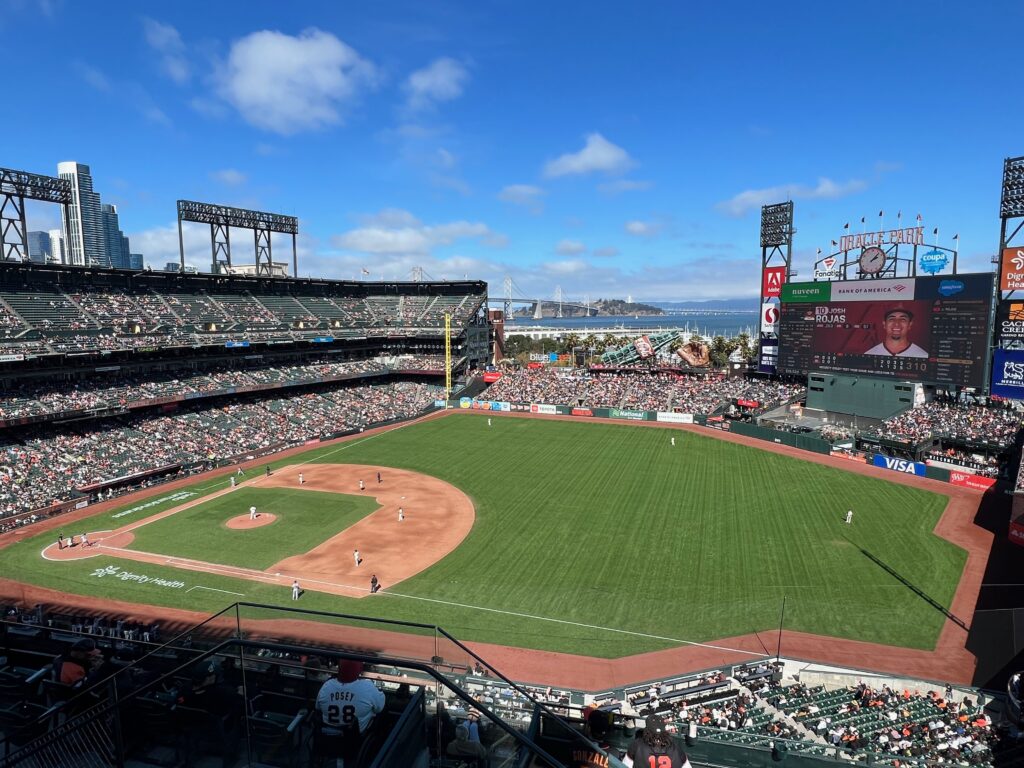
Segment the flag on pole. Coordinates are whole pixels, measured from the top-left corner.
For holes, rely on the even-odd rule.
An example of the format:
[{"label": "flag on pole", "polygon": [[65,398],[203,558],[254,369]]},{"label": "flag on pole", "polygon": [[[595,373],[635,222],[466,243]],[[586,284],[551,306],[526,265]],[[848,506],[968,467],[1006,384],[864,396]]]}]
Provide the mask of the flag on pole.
[{"label": "flag on pole", "polygon": [[850,226],[850,224],[848,221],[845,225],[844,223],[844,230],[848,230]]},{"label": "flag on pole", "polygon": [[902,213],[901,209],[899,209],[897,215],[897,220],[900,221],[901,219]]},{"label": "flag on pole", "polygon": [[878,215],[881,219],[884,215],[884,211],[882,210],[880,210]]},{"label": "flag on pole", "polygon": [[832,246],[838,246],[838,242],[836,240],[832,240],[831,243]]},{"label": "flag on pole", "polygon": [[919,213],[918,212],[916,219],[916,221],[920,224],[922,220],[922,215]]},{"label": "flag on pole", "polygon": [[933,235],[937,235],[938,233],[938,227],[935,227],[933,231]]},{"label": "flag on pole", "polygon": [[861,222],[863,225],[866,221],[866,217],[862,217]]}]

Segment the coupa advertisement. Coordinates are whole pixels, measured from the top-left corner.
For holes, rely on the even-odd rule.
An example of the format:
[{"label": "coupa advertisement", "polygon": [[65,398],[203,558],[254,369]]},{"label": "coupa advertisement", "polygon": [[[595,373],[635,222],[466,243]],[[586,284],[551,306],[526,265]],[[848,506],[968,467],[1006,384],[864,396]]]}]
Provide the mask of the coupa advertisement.
[{"label": "coupa advertisement", "polygon": [[996,349],[994,353],[992,369],[991,394],[1000,397],[1018,400],[1024,400],[1024,351]]}]

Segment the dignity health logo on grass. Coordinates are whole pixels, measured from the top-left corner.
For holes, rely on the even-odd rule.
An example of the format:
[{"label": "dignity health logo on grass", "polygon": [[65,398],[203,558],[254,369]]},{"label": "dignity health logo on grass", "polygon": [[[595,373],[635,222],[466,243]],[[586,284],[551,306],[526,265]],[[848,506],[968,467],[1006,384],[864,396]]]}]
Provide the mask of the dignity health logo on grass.
[{"label": "dignity health logo on grass", "polygon": [[182,491],[163,497],[119,512],[111,515],[111,519],[117,519],[152,507],[170,501],[182,501],[196,495],[194,492]]},{"label": "dignity health logo on grass", "polygon": [[185,586],[185,582],[178,580],[173,581],[155,577],[123,571],[117,566],[107,566],[95,569],[91,574],[92,577],[102,578],[109,576],[125,581],[134,581],[141,584],[147,584],[147,583],[169,588],[179,589]]}]

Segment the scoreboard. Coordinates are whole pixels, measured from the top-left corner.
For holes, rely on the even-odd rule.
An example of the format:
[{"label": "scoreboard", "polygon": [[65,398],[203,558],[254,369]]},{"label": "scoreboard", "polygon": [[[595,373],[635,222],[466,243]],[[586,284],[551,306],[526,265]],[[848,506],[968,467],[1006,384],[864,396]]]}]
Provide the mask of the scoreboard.
[{"label": "scoreboard", "polygon": [[867,374],[948,386],[986,388],[995,275],[982,273],[968,275],[786,284],[783,288],[780,327],[779,371],[800,376],[812,370]]}]

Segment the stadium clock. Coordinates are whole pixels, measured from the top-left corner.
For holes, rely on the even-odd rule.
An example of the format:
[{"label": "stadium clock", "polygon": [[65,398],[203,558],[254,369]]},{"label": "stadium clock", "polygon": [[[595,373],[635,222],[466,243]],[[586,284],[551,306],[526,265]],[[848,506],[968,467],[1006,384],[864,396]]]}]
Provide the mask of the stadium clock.
[{"label": "stadium clock", "polygon": [[860,272],[871,275],[876,274],[882,270],[886,261],[886,254],[881,248],[873,246],[863,250],[859,258]]}]

